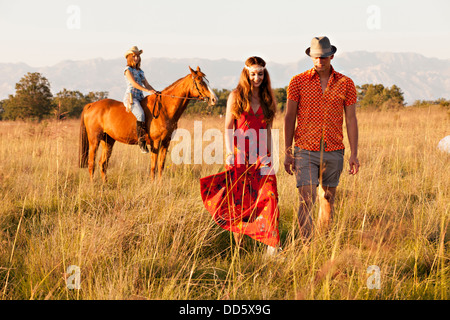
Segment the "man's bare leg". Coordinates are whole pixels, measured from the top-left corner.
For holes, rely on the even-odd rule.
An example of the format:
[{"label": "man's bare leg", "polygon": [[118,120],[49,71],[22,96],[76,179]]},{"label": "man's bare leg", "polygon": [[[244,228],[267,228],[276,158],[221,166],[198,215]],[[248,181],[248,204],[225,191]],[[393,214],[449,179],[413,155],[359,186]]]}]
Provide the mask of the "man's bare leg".
[{"label": "man's bare leg", "polygon": [[312,235],[313,226],[312,221],[311,214],[311,210],[314,204],[317,195],[316,186],[309,185],[307,186],[301,186],[298,188],[299,192],[299,198],[300,202],[298,212],[298,220],[301,236],[305,241],[309,241]]},{"label": "man's bare leg", "polygon": [[321,233],[327,233],[330,229],[333,218],[334,210],[334,203],[336,191],[336,187],[324,187],[319,184],[318,193],[320,205],[318,220],[318,231]]}]

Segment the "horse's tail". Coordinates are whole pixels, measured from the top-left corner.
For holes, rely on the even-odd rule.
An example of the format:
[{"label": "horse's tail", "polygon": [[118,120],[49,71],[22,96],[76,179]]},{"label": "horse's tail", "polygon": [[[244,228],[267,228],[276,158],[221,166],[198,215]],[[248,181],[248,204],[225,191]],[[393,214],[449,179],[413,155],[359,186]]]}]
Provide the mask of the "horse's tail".
[{"label": "horse's tail", "polygon": [[79,140],[79,166],[80,168],[84,168],[88,167],[89,148],[89,144],[86,127],[84,120],[84,112],[89,108],[91,104],[87,104],[84,108],[82,113],[81,116],[80,131]]}]

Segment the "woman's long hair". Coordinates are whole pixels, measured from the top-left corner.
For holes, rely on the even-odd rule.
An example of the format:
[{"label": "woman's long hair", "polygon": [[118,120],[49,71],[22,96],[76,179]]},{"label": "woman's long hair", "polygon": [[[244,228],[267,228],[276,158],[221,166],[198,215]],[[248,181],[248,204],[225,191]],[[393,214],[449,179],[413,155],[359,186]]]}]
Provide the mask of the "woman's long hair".
[{"label": "woman's long hair", "polygon": [[127,64],[127,66],[134,68],[140,71],[141,59],[139,54],[139,58],[137,62],[137,64],[135,61],[133,57],[134,57],[134,54],[131,53],[126,56]]},{"label": "woman's long hair", "polygon": [[[235,101],[232,107],[231,112],[236,119],[239,119],[243,112],[249,112],[250,108],[250,100],[252,93],[252,88],[248,69],[244,67],[241,73],[240,79],[235,91]],[[265,121],[269,124],[273,121],[276,111],[276,100],[272,91],[270,77],[268,72],[264,67],[264,78],[259,88],[259,96],[261,107],[263,111]],[[265,67],[266,63],[262,58],[254,56],[247,59],[245,63],[246,67],[251,67],[253,65],[257,65]]]}]

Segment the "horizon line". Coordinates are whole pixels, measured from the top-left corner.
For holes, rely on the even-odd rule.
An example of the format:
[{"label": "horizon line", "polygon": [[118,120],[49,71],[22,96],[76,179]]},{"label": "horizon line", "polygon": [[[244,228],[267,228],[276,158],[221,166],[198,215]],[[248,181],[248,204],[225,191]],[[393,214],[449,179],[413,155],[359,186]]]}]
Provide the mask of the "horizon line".
[{"label": "horizon line", "polygon": [[[39,68],[52,67],[65,62],[79,62],[97,60],[108,61],[115,60],[124,59],[123,57],[119,56],[115,58],[94,57],[85,59],[64,59],[57,62],[53,64],[46,65],[34,66],[28,63],[23,61],[13,62],[0,62],[0,64],[6,64],[25,65],[32,68]],[[379,53],[386,54],[413,54],[421,56],[429,59],[433,59],[445,61],[450,61],[450,58],[445,59],[436,57],[427,56],[423,54],[418,52],[408,51],[380,51],[358,50],[353,51],[347,51],[334,54],[338,57],[343,54],[360,53],[366,53],[375,54]],[[233,62],[241,62],[240,60],[234,59],[229,59],[225,57],[219,58],[186,57],[175,57],[153,56],[149,56],[142,60],[149,60],[165,59],[172,60],[198,60],[219,61],[223,60]],[[271,60],[267,60],[267,63],[272,63],[282,65],[286,65],[296,63],[305,59],[309,58],[305,53],[305,56],[298,59],[298,60],[287,62],[282,62]]]}]

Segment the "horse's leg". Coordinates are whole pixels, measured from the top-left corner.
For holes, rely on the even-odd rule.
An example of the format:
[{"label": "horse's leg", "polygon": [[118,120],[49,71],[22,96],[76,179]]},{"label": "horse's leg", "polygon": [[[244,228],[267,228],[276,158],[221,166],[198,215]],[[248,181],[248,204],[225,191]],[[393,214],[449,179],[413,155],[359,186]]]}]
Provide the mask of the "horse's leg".
[{"label": "horse's leg", "polygon": [[92,181],[93,181],[95,168],[95,161],[96,153],[99,145],[100,139],[99,141],[98,137],[94,137],[93,139],[89,141],[89,156],[88,167],[91,180]]},{"label": "horse's leg", "polygon": [[159,140],[155,141],[152,141],[151,154],[151,167],[150,176],[151,180],[154,180],[155,176],[156,166],[158,158],[159,150],[160,146],[159,145]]},{"label": "horse's leg", "polygon": [[158,177],[161,178],[162,176],[162,172],[164,168],[166,155],[167,155],[167,152],[170,141],[163,143],[160,148],[158,158]]},{"label": "horse's leg", "polygon": [[107,178],[106,173],[109,161],[115,141],[114,139],[107,135],[105,135],[104,139],[101,140],[102,150],[102,154],[100,159],[99,164],[100,169],[103,182],[107,182]]}]

